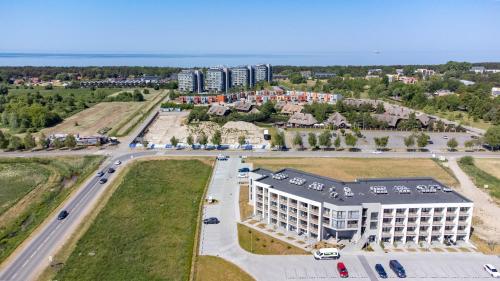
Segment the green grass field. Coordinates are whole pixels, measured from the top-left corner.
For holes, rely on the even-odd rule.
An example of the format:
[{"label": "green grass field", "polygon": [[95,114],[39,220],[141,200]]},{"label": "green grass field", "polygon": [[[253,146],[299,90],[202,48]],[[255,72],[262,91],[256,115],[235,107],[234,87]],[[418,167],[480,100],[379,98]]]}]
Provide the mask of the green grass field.
[{"label": "green grass field", "polygon": [[198,207],[205,187],[211,173],[211,166],[196,160],[152,160],[134,163],[115,192],[87,231],[78,242],[75,249],[54,279],[59,280],[188,280],[190,272],[198,215]]},{"label": "green grass field", "polygon": [[40,165],[33,163],[7,163],[2,163],[0,159],[0,215],[4,213],[8,209],[35,188],[48,180],[51,172],[46,168]]},{"label": "green grass field", "polygon": [[0,159],[0,192],[2,206],[0,216],[0,261],[4,260],[16,247],[26,239],[29,235],[67,196],[77,186],[91,174],[95,171],[105,157],[99,156],[86,156],[80,157],[34,158],[22,158]]}]

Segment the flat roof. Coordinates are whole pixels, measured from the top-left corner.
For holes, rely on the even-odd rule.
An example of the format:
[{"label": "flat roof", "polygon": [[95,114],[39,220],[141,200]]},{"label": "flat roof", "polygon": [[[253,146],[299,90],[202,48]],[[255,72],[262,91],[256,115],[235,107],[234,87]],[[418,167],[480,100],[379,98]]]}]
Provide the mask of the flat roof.
[{"label": "flat roof", "polygon": [[[275,172],[265,169],[260,168],[251,171],[262,176],[255,181],[257,181],[272,186],[272,188],[314,201],[346,206],[359,205],[363,203],[402,204],[454,203],[471,203],[472,201],[436,180],[430,177],[396,178],[381,178],[359,179],[353,182],[346,182],[305,172],[296,169],[286,168]],[[289,182],[293,179],[297,182],[305,181],[300,185]],[[346,196],[345,187],[349,190],[352,196]],[[277,179],[280,176],[286,175],[285,179]],[[337,197],[332,196],[333,191],[337,193]]]}]

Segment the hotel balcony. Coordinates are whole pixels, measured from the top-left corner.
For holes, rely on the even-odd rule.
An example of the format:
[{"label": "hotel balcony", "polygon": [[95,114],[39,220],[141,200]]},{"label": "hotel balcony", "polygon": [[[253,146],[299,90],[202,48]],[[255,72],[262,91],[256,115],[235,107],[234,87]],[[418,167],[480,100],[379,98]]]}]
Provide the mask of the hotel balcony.
[{"label": "hotel balcony", "polygon": [[408,215],[410,217],[418,217],[419,216],[418,212],[409,212]]},{"label": "hotel balcony", "polygon": [[454,225],[457,223],[454,221],[445,221],[445,225],[450,226],[450,225]]},{"label": "hotel balcony", "polygon": [[278,209],[276,205],[271,205],[270,208],[272,210],[277,210]]},{"label": "hotel balcony", "polygon": [[444,232],[442,230],[432,230],[432,235],[440,235]]},{"label": "hotel balcony", "polygon": [[434,225],[438,226],[443,225],[443,221],[439,220],[441,221],[434,221],[433,220],[432,225]]},{"label": "hotel balcony", "polygon": [[309,212],[314,215],[318,215],[317,216],[319,215],[319,210],[318,209],[314,210],[315,209],[310,209],[310,211]]},{"label": "hotel balcony", "polygon": [[409,235],[413,235],[411,236],[416,235],[416,231],[414,230],[412,231],[408,231],[406,232],[407,236]]},{"label": "hotel balcony", "polygon": [[390,232],[382,232],[382,237],[391,237],[392,235],[392,233]]},{"label": "hotel balcony", "polygon": [[434,216],[442,216],[444,213],[444,211],[434,211]]},{"label": "hotel balcony", "polygon": [[460,220],[458,221],[458,225],[459,225],[463,226],[468,225],[468,220]]},{"label": "hotel balcony", "polygon": [[396,221],[395,224],[395,225],[400,226],[404,226],[405,224],[405,222],[403,221],[399,221],[401,222]]},{"label": "hotel balcony", "polygon": [[431,212],[429,211],[422,211],[421,214],[421,216],[431,216]]},{"label": "hotel balcony", "polygon": [[402,218],[406,217],[406,213],[402,212],[404,213],[397,212],[396,215],[396,217]]},{"label": "hotel balcony", "polygon": [[290,203],[289,206],[291,208],[297,208],[297,204],[295,203]]},{"label": "hotel balcony", "polygon": [[466,210],[468,211],[459,211],[459,215],[469,215],[470,214],[470,210]]},{"label": "hotel balcony", "polygon": [[299,208],[299,210],[306,211],[307,213],[308,209],[308,208],[301,205]]},{"label": "hotel balcony", "polygon": [[318,219],[315,219],[311,218],[310,221],[311,223],[318,224]]},{"label": "hotel balcony", "polygon": [[394,225],[390,222],[385,222],[381,225],[384,227],[390,227]]},{"label": "hotel balcony", "polygon": [[394,216],[393,213],[383,213],[383,217],[388,218],[392,218]]},{"label": "hotel balcony", "polygon": [[461,229],[463,230],[458,229],[457,231],[457,235],[458,233],[459,235],[462,234],[463,235],[468,233],[467,229]]},{"label": "hotel balcony", "polygon": [[445,232],[445,235],[451,235],[455,234],[455,232],[452,228],[451,230],[445,230],[444,234]]}]

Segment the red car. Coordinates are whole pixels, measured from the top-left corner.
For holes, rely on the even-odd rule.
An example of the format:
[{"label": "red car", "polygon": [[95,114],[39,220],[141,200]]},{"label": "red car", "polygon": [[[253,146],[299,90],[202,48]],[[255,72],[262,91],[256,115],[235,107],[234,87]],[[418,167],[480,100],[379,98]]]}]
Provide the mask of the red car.
[{"label": "red car", "polygon": [[337,265],[337,269],[340,275],[340,277],[345,278],[349,277],[348,271],[344,263],[342,262],[338,262]]}]

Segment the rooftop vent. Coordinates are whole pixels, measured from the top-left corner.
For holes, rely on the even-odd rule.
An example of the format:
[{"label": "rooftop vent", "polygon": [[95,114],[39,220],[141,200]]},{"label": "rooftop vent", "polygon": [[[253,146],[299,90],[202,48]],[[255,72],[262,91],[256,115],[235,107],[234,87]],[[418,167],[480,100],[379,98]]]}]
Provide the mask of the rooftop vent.
[{"label": "rooftop vent", "polygon": [[388,192],[386,186],[370,186],[370,191],[371,191],[375,194],[387,194]]},{"label": "rooftop vent", "polygon": [[301,186],[302,185],[306,182],[306,179],[297,177],[295,177],[289,180],[289,182],[293,184]]},{"label": "rooftop vent", "polygon": [[338,193],[336,192],[331,192],[329,196],[331,197],[329,198],[337,198],[338,197]]},{"label": "rooftop vent", "polygon": [[276,173],[278,174],[274,174],[273,173],[272,178],[278,180],[282,180],[288,178],[288,175],[284,173]]},{"label": "rooftop vent", "polygon": [[411,192],[411,190],[407,187],[403,185],[396,185],[398,186],[394,186],[394,190],[399,193],[402,194],[410,194]]},{"label": "rooftop vent", "polygon": [[344,194],[346,197],[350,197],[354,196],[354,194],[351,189],[350,187],[345,186],[344,189]]},{"label": "rooftop vent", "polygon": [[316,182],[314,182],[308,186],[308,188],[313,189],[319,191],[323,191],[324,187],[324,184]]},{"label": "rooftop vent", "polygon": [[441,189],[441,187],[437,185],[419,185],[416,187],[420,192],[425,193],[436,193],[438,189]]},{"label": "rooftop vent", "polygon": [[444,192],[452,192],[452,189],[448,187],[443,187],[442,190]]}]

